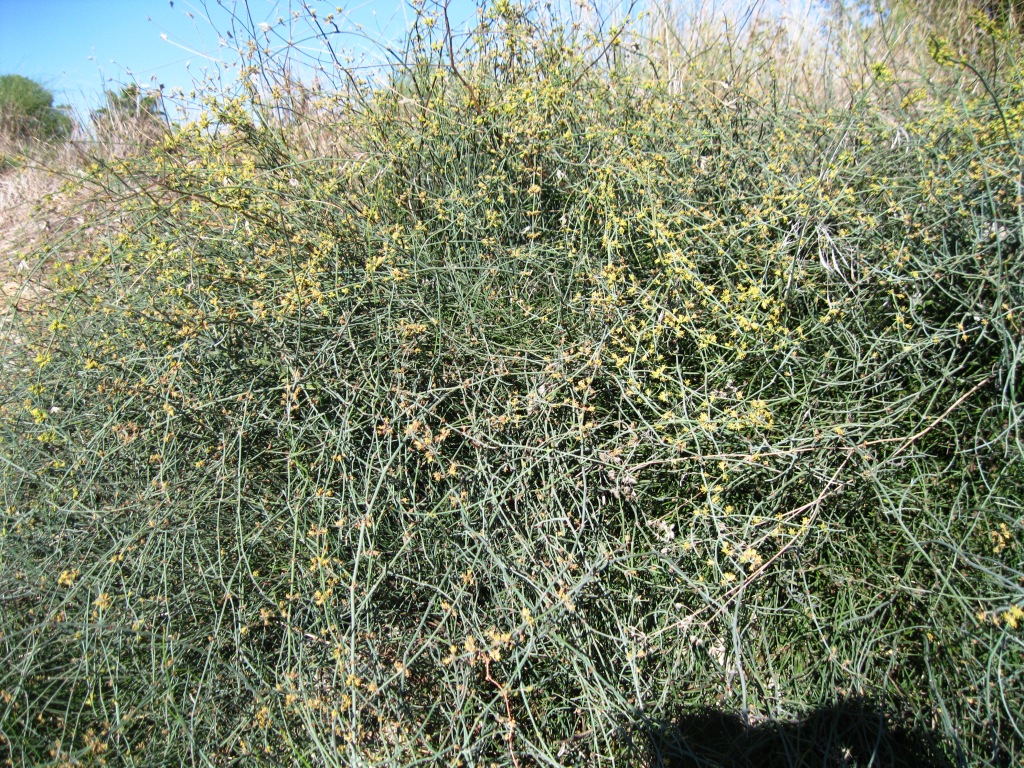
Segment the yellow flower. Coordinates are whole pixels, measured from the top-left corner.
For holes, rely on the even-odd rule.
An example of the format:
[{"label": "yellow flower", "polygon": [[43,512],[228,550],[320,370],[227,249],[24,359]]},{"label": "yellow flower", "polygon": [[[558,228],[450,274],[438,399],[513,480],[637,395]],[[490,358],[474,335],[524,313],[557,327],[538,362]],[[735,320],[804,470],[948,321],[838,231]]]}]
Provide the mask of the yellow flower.
[{"label": "yellow flower", "polygon": [[1011,629],[1017,629],[1018,625],[1023,618],[1024,620],[1024,610],[1019,606],[1015,605],[1001,615],[1003,620]]}]

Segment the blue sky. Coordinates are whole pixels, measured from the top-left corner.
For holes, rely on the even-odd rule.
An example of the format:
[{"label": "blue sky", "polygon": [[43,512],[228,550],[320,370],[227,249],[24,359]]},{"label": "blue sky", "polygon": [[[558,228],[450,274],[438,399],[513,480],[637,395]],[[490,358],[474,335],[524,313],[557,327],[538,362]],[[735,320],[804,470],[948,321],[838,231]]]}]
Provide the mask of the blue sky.
[{"label": "blue sky", "polygon": [[[133,81],[146,87],[164,84],[167,94],[180,87],[187,93],[194,80],[234,59],[225,34],[231,27],[231,9],[250,18],[252,26],[274,22],[307,4],[304,0],[223,0],[0,0],[0,74],[20,74],[42,83],[55,94],[55,104],[70,104],[80,117],[102,105],[102,92]],[[378,64],[383,54],[373,41],[398,42],[414,14],[407,0],[352,0],[337,17],[342,34],[331,38],[333,46]],[[744,18],[754,9],[771,14],[789,6],[802,8],[796,15],[805,19],[813,0],[671,0],[672,7],[700,15],[712,10]],[[450,21],[457,29],[474,16],[477,0],[449,0]],[[342,1],[308,0],[321,20]],[[630,0],[595,0],[604,11],[628,6]],[[295,33],[298,47],[308,35]],[[295,29],[307,30],[306,17]]]},{"label": "blue sky", "polygon": [[[168,91],[176,87],[188,90],[194,78],[201,78],[204,70],[232,58],[218,42],[230,26],[230,15],[222,4],[244,13],[246,3],[227,1],[171,0],[0,0],[0,74],[19,74],[41,82],[55,94],[55,103],[69,103],[81,114],[101,105],[102,88],[134,81],[144,86],[164,84]],[[357,52],[370,47],[368,40],[397,40],[413,13],[403,0],[361,0],[344,6],[344,20],[340,21],[342,48]],[[248,9],[254,24],[273,22],[304,5],[298,0],[249,0]],[[475,6],[471,0],[454,0],[451,5],[452,22],[471,17]],[[311,2],[321,19],[338,4]]]}]

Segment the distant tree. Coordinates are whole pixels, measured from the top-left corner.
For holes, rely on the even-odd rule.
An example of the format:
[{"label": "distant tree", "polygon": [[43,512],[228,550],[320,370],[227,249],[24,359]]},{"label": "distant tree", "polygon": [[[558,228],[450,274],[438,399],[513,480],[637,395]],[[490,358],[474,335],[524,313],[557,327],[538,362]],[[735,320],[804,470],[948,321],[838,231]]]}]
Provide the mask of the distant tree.
[{"label": "distant tree", "polygon": [[118,91],[106,91],[104,95],[106,103],[104,107],[96,110],[92,113],[93,120],[98,121],[118,119],[154,119],[162,122],[164,117],[163,100],[159,90],[143,90],[137,84],[131,83],[124,86]]},{"label": "distant tree", "polygon": [[36,138],[49,141],[66,139],[70,134],[73,126],[70,116],[59,108],[53,107],[53,94],[39,83],[20,75],[11,74],[0,76],[0,130],[18,139]]},{"label": "distant tree", "polygon": [[159,90],[154,89],[146,90],[131,82],[117,90],[107,90],[104,95],[105,102],[104,106],[92,112],[90,117],[97,136],[101,139],[119,144],[147,145],[158,139],[166,129],[167,121],[162,94]]}]

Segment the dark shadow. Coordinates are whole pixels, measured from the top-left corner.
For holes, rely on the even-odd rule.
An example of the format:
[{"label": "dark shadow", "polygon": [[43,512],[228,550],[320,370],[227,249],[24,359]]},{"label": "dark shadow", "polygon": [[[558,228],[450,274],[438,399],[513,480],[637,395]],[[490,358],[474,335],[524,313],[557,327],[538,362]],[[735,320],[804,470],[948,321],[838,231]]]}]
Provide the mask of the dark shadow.
[{"label": "dark shadow", "polygon": [[764,721],[749,726],[741,716],[709,709],[686,714],[671,722],[651,727],[647,733],[652,766],[667,768],[744,768],[852,768],[856,766],[872,766],[876,768],[954,768],[968,764],[966,758],[952,744],[943,746],[935,734],[902,728],[882,711],[861,700],[853,699],[818,708],[799,720],[790,722]]}]

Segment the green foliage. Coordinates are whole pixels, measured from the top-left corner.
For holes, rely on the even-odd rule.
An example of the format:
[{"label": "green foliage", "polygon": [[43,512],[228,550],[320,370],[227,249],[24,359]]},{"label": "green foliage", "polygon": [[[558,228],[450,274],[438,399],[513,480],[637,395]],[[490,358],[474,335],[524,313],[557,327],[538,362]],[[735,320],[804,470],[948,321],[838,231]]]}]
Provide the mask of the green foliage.
[{"label": "green foliage", "polygon": [[144,91],[135,84],[131,83],[116,91],[106,91],[104,95],[105,101],[105,106],[96,110],[92,114],[93,122],[104,123],[110,121],[130,119],[144,119],[162,121],[164,116],[162,97],[159,91]]},{"label": "green foliage", "polygon": [[[0,557],[0,733],[15,765],[75,760],[113,765],[673,765],[693,746],[671,736],[676,721],[709,707],[785,721],[843,696],[873,701],[893,725],[975,765],[1004,765],[1024,757],[1024,519],[1021,179],[1024,121],[1018,69],[977,99],[921,95],[911,115],[866,97],[844,110],[772,106],[736,89],[726,102],[701,84],[672,89],[627,57],[618,31],[596,38],[502,2],[458,53],[439,15],[418,16],[405,61],[377,88],[350,76],[309,100],[344,139],[344,155],[310,157],[250,78],[145,156],[94,167],[85,183],[107,207],[109,224],[58,270],[48,333],[26,328],[0,392],[0,465],[4,476]],[[818,763],[858,764],[837,740]]]},{"label": "green foliage", "polygon": [[11,74],[0,76],[0,130],[17,138],[37,138],[49,141],[65,139],[69,136],[72,128],[71,118],[58,108],[53,108],[53,95],[41,85],[23,76]]}]

